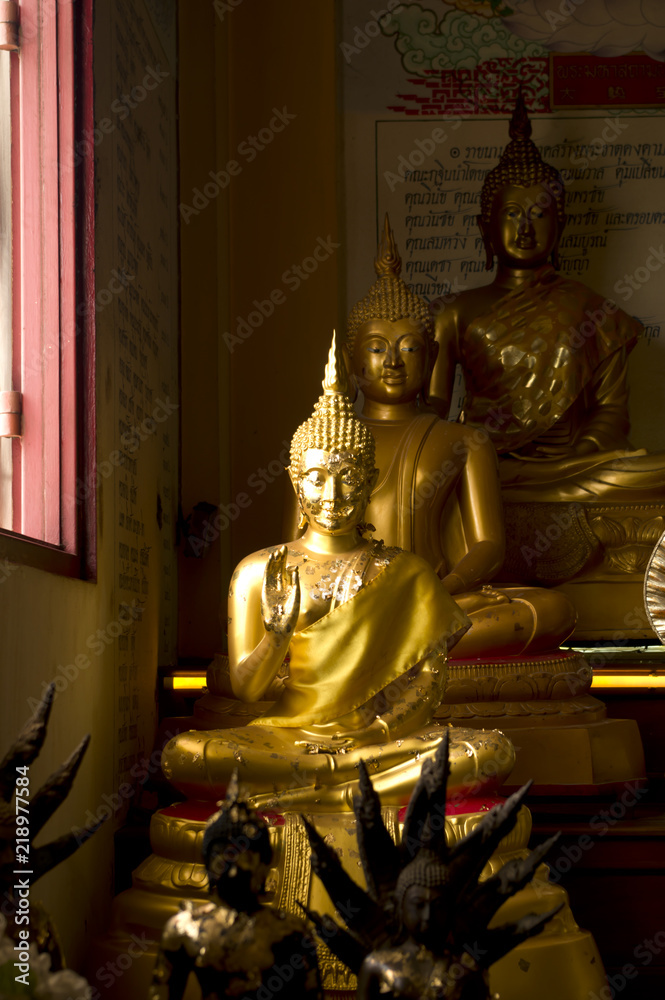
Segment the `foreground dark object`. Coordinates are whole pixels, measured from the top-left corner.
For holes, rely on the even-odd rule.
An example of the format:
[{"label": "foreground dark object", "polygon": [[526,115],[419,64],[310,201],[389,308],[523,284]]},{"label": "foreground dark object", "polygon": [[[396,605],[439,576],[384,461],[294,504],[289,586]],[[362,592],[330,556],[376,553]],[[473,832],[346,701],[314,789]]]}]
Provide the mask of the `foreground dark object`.
[{"label": "foreground dark object", "polygon": [[18,941],[18,925],[29,930],[29,940],[36,943],[38,951],[50,955],[52,971],[62,968],[62,956],[56,932],[47,915],[32,901],[27,905],[27,888],[71,855],[101,827],[103,820],[64,835],[45,845],[35,848],[33,841],[69,793],[90,741],[90,735],[85,736],[67,760],[57,768],[40,789],[34,793],[30,790],[29,767],[37,758],[44,744],[55,693],[55,682],[47,688],[42,701],[23,728],[0,764],[0,892],[2,896],[2,911],[7,917],[7,936]]},{"label": "foreground dark object", "polygon": [[360,769],[360,795],[355,800],[358,846],[368,889],[364,892],[343,869],[336,852],[323,841],[314,828],[305,820],[313,853],[312,864],[336,907],[350,914],[345,931],[329,917],[308,912],[331,950],[358,975],[358,998],[413,998],[417,1000],[486,1000],[489,996],[487,972],[490,966],[527,938],[538,933],[560,908],[539,915],[529,914],[514,923],[491,929],[487,926],[501,905],[529,882],[542,859],[558,837],[553,837],[523,859],[512,859],[487,880],[479,882],[481,872],[503,838],[513,829],[529,784],[487,813],[469,834],[451,848],[446,845],[444,816],[449,765],[447,737],[441,744],[434,759],[426,761],[407,808],[401,845],[394,844],[381,818],[381,805],[363,764]]},{"label": "foreground dark object", "polygon": [[204,1000],[215,1000],[235,996],[250,1000],[262,1000],[277,993],[296,1000],[320,1000],[321,996],[315,946],[303,920],[260,903],[272,856],[267,826],[258,814],[238,798],[238,779],[236,770],[229,784],[225,801],[208,822],[203,842],[203,857],[208,876],[211,902],[197,906],[183,901],[181,908],[166,924],[153,976],[149,1000],[174,1000],[183,996],[191,971],[197,976]]}]

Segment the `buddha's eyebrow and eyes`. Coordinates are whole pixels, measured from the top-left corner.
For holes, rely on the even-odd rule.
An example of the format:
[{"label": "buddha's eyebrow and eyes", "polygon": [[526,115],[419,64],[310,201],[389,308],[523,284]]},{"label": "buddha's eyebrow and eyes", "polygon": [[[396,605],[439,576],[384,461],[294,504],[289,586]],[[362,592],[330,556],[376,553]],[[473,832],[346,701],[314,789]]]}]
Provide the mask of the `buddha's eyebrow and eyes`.
[{"label": "buddha's eyebrow and eyes", "polygon": [[338,470],[331,470],[326,466],[307,470],[303,475],[303,480],[312,485],[323,485],[327,474],[332,471],[343,479],[345,483],[352,485],[360,484],[363,478],[362,473],[358,469],[354,467]]},{"label": "buddha's eyebrow and eyes", "polygon": [[[373,339],[366,344],[366,351],[373,353],[382,353],[386,352],[390,345],[390,341],[379,339]],[[409,352],[414,352],[421,349],[422,344],[409,334],[409,339],[404,342],[398,341],[400,351]]]},{"label": "buddha's eyebrow and eyes", "polygon": [[506,203],[502,210],[504,215],[509,217],[523,214],[530,218],[543,218],[545,214],[544,209],[540,206],[536,204],[526,205],[516,202]]}]

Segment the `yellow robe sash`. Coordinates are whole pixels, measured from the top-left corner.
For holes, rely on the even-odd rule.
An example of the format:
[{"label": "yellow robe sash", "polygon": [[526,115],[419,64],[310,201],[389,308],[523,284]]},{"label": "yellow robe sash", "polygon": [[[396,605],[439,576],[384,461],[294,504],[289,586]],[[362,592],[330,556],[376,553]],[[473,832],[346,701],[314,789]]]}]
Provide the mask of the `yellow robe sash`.
[{"label": "yellow robe sash", "polygon": [[447,639],[464,628],[466,618],[445,589],[429,564],[413,553],[399,552],[381,571],[352,598],[292,637],[290,648],[289,678],[283,692],[268,715],[254,720],[251,725],[300,728],[331,722],[359,708],[436,648],[445,654]]}]

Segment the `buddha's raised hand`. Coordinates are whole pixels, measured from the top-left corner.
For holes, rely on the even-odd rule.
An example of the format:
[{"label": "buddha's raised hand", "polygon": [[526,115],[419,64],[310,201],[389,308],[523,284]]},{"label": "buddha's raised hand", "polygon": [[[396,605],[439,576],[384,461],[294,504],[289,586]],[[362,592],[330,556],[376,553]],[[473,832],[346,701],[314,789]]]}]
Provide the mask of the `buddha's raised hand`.
[{"label": "buddha's raised hand", "polygon": [[276,645],[280,645],[283,639],[290,639],[294,631],[300,608],[300,586],[298,568],[287,569],[288,546],[283,545],[270,554],[264,572],[261,599],[261,613],[266,632],[271,633]]}]

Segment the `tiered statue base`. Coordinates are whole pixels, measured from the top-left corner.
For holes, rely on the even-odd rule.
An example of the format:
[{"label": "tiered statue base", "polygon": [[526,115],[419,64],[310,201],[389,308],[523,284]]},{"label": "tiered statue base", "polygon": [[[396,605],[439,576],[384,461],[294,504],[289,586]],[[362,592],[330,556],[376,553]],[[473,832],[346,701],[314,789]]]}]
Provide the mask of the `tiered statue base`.
[{"label": "tiered statue base", "polygon": [[513,790],[531,778],[534,782],[532,794],[596,795],[622,789],[627,781],[645,783],[644,755],[638,727],[634,720],[608,719],[604,704],[589,694],[592,677],[591,669],[579,653],[559,651],[529,659],[511,658],[488,661],[451,659],[448,663],[448,678],[443,701],[435,716],[438,721],[478,729],[498,729],[509,736],[515,747],[517,762],[504,789]]},{"label": "tiered statue base", "polygon": [[[127,955],[134,934],[143,944],[144,951],[106,994],[111,999],[146,995],[163,925],[184,898],[201,901],[207,898],[205,869],[199,862],[205,822],[213,807],[210,802],[188,802],[155,813],[151,823],[151,842],[155,853],[134,872],[133,887],[115,899],[111,931],[94,956],[93,969]],[[505,1000],[561,1000],[584,1000],[606,988],[604,970],[591,933],[579,929],[572,916],[565,891],[548,882],[547,869],[542,865],[533,883],[501,908],[495,918],[496,923],[514,920],[528,912],[544,912],[564,902],[564,908],[548,925],[541,935],[525,943],[492,967],[490,979],[491,990]],[[318,879],[311,874],[306,833],[297,814],[266,813],[274,851],[273,867],[267,885],[272,900],[279,908],[301,915],[298,902],[306,902],[320,912],[331,912],[328,897]],[[354,879],[362,882],[353,813],[307,815],[329,842],[334,843]],[[337,1000],[354,996],[355,979],[322,944],[318,955],[327,998]],[[486,868],[486,877],[510,857],[525,851],[531,830],[531,818],[527,809],[522,809],[514,832],[504,840]],[[494,801],[475,799],[460,804],[446,820],[448,838],[451,843],[465,835]],[[384,809],[384,819],[396,840],[400,834],[400,809]],[[192,987],[185,998],[194,1000],[198,992]]]},{"label": "tiered statue base", "polygon": [[576,607],[578,620],[573,640],[613,639],[621,632],[623,642],[655,638],[644,611],[642,590],[646,568],[654,547],[665,526],[665,502],[551,502],[519,501],[504,495],[505,522],[508,545],[505,563],[499,576],[503,582],[559,585]]}]

